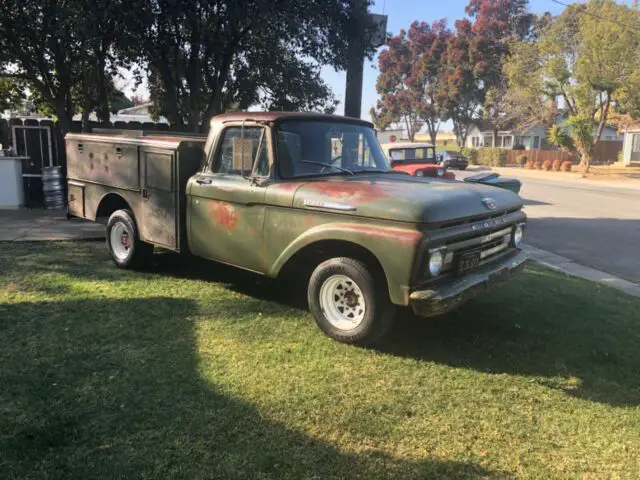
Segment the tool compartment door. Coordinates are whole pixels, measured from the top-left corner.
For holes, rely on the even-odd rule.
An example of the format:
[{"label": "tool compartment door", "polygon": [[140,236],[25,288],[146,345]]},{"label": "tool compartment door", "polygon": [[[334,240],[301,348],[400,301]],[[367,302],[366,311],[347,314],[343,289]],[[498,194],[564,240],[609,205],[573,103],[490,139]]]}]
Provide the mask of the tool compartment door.
[{"label": "tool compartment door", "polygon": [[178,216],[176,199],[177,195],[176,174],[176,151],[172,149],[151,148],[143,147],[140,152],[141,162],[141,179],[142,187],[141,212],[136,217],[141,238],[146,241],[173,250],[177,249]]}]

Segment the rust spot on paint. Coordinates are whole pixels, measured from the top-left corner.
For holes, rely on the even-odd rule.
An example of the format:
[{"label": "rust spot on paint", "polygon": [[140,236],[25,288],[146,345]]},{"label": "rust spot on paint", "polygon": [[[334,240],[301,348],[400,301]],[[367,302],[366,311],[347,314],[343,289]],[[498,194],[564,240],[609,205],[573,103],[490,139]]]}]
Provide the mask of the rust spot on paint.
[{"label": "rust spot on paint", "polygon": [[108,172],[109,170],[109,169],[108,165],[105,165],[104,168],[105,172]]},{"label": "rust spot on paint", "polygon": [[238,215],[234,206],[226,202],[212,201],[210,205],[210,214],[215,220],[226,229],[232,231],[237,227],[238,219]]},{"label": "rust spot on paint", "polygon": [[297,190],[300,186],[304,184],[304,182],[285,182],[281,183],[275,184],[271,187],[280,191],[285,192],[291,192]]},{"label": "rust spot on paint", "polygon": [[407,246],[415,246],[423,236],[421,232],[414,230],[410,230],[398,228],[356,224],[338,224],[336,227],[356,233],[360,233],[365,235],[379,237],[397,242]]},{"label": "rust spot on paint", "polygon": [[93,170],[94,169],[94,165],[92,161],[90,164],[90,169]]},{"label": "rust spot on paint", "polygon": [[337,182],[321,182],[310,184],[309,188],[320,194],[332,199],[343,201],[349,201],[357,203],[374,203],[389,197],[391,193],[388,188],[375,182],[365,183],[359,182],[355,183]]}]

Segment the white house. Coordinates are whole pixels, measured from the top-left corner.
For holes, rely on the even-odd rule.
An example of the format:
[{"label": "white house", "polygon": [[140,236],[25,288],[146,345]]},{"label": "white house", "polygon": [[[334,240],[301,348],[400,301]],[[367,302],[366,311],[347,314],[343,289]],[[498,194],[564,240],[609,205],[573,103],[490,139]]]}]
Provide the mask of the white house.
[{"label": "white house", "polygon": [[[547,126],[540,124],[527,130],[509,130],[499,131],[497,137],[496,147],[510,149],[521,146],[528,150],[531,149],[540,149],[548,146],[547,137]],[[473,123],[469,129],[465,146],[469,148],[489,147],[493,147],[493,127],[491,123],[485,120],[481,120]],[[616,128],[609,126],[605,126],[602,133],[601,140],[608,141],[623,141],[623,136],[618,134]],[[563,124],[565,120],[559,116],[557,122],[559,124]]]}]

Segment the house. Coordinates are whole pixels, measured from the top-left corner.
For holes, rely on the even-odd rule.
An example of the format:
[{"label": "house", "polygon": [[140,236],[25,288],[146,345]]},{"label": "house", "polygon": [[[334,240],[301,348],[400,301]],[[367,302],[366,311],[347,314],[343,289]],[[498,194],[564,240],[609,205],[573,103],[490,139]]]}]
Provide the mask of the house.
[{"label": "house", "polygon": [[[499,131],[497,136],[496,147],[510,149],[522,147],[527,150],[531,149],[536,150],[550,147],[547,141],[547,133],[548,127],[542,124],[539,124],[526,130],[510,129]],[[493,147],[493,125],[484,119],[473,123],[469,129],[467,136],[466,147],[470,148],[489,147]],[[615,127],[606,125],[603,130],[601,140],[608,141],[622,141],[623,137],[619,135]],[[557,123],[561,125],[566,121],[563,117],[558,116]]]},{"label": "house", "polygon": [[640,123],[637,123],[626,126],[623,133],[623,151],[622,160],[624,165],[627,166],[640,163]]},{"label": "house", "polygon": [[403,129],[388,129],[390,130],[378,131],[377,133],[377,137],[380,144],[396,142],[405,139],[406,135]]},{"label": "house", "polygon": [[[438,131],[436,139],[436,146],[457,146],[457,139],[456,134],[452,131]],[[431,136],[427,133],[417,133],[415,136],[415,142],[424,142],[431,143]]]},{"label": "house", "polygon": [[[120,110],[117,113],[110,116],[110,120],[113,124],[118,121],[123,122],[138,122],[142,123],[151,122],[169,124],[168,120],[164,117],[160,117],[156,122],[151,118],[150,111],[150,107],[154,104],[151,102],[147,102],[135,106]],[[91,112],[89,119],[91,121],[97,121],[97,116],[95,112]],[[81,114],[76,114],[73,118],[74,121],[81,121]]]}]

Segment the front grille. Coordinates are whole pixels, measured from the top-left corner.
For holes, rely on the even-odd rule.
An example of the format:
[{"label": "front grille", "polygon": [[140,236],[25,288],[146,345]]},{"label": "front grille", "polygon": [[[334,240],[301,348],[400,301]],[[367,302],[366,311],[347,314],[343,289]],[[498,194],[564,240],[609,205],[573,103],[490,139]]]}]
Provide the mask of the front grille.
[{"label": "front grille", "polygon": [[472,251],[480,251],[481,263],[485,263],[501,253],[509,247],[511,240],[512,226],[500,230],[459,241],[447,243],[446,252],[443,271],[446,272],[452,269],[456,261],[462,253]]}]

